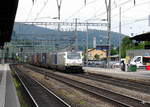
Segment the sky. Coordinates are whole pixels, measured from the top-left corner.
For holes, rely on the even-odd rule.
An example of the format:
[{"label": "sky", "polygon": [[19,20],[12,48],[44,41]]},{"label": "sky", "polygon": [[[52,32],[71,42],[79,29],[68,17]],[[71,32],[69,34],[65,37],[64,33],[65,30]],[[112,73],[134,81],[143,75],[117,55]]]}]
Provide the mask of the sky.
[{"label": "sky", "polygon": [[[117,32],[119,32],[119,8],[121,7],[121,19],[122,27],[121,25],[122,32],[120,33],[127,35],[132,36],[130,35],[135,36],[135,35],[150,31],[150,26],[148,26],[148,17],[150,14],[150,0],[136,0],[135,4],[134,5],[134,0],[112,0],[111,3],[112,10],[111,13],[111,30]],[[75,17],[76,19],[77,17],[80,22],[104,22],[103,19],[106,19],[106,11],[105,0],[87,0],[86,6],[84,3],[85,0],[62,0],[61,9],[61,21],[74,21]],[[47,21],[59,21],[56,19],[52,19],[58,16],[57,8],[57,4],[56,0],[35,0],[35,2],[33,6],[32,0],[19,0],[19,3],[16,17],[15,21],[18,22],[29,22],[38,21],[42,22]]]}]

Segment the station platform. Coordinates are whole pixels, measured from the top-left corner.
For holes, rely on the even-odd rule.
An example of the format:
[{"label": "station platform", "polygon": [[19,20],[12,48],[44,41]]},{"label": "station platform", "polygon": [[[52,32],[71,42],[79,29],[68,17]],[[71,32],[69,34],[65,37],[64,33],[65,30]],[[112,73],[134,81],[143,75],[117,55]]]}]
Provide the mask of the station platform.
[{"label": "station platform", "polygon": [[0,64],[0,107],[20,107],[19,99],[18,99],[16,90],[12,80],[11,71],[9,67],[9,64]]},{"label": "station platform", "polygon": [[90,67],[83,67],[84,71],[88,73],[88,72],[93,73],[100,74],[112,77],[124,79],[127,79],[139,81],[149,81],[150,83],[150,69],[149,71],[147,70],[138,70],[135,72],[127,72],[123,71],[119,68],[115,68],[111,69],[110,67],[110,69],[106,68]]}]

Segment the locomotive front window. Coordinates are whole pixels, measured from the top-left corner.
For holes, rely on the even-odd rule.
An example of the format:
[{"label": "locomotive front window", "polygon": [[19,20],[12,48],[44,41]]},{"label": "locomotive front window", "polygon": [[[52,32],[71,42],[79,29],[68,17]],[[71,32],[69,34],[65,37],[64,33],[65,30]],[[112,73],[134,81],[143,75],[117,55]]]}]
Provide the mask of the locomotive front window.
[{"label": "locomotive front window", "polygon": [[80,59],[81,58],[80,53],[68,53],[67,58],[70,59]]}]

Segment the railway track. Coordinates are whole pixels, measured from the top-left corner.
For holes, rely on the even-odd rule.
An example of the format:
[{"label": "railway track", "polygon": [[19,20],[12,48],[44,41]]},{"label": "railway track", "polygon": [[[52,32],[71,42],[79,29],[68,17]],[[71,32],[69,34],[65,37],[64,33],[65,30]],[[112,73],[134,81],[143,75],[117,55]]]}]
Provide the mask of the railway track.
[{"label": "railway track", "polygon": [[30,66],[28,66],[28,68],[34,71],[45,75],[46,76],[54,79],[64,83],[70,86],[83,91],[91,95],[95,95],[94,96],[102,99],[106,101],[108,101],[108,102],[120,107],[150,107],[150,103],[143,101],[139,99],[134,98],[129,96],[120,94],[116,92],[111,91],[106,89],[97,87],[81,82],[74,80],[58,75],[54,74],[55,73],[45,72],[47,71],[36,67]]},{"label": "railway track", "polygon": [[29,77],[20,70],[15,66],[13,66],[15,70],[15,72],[21,82],[31,98],[35,105],[35,107],[72,107],[60,98],[57,96],[52,92],[40,83],[34,79],[30,77]]},{"label": "railway track", "polygon": [[140,83],[131,81],[125,80],[114,78],[108,76],[96,74],[90,73],[87,73],[83,74],[74,74],[74,76],[78,76],[84,78],[96,81],[109,84],[124,88],[136,91],[142,92],[148,94],[150,94],[150,85]]}]

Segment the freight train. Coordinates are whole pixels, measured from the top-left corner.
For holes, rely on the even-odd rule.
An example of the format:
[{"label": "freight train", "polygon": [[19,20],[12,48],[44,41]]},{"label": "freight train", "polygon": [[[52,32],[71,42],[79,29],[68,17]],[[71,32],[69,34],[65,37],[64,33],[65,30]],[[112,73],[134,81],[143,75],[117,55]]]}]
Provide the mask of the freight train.
[{"label": "freight train", "polygon": [[83,64],[82,57],[82,52],[78,51],[74,51],[70,52],[71,51],[67,51],[63,52],[57,52],[41,53],[35,54],[30,57],[28,57],[28,62],[33,65],[49,68],[58,70],[69,71],[83,71],[82,68]]}]

